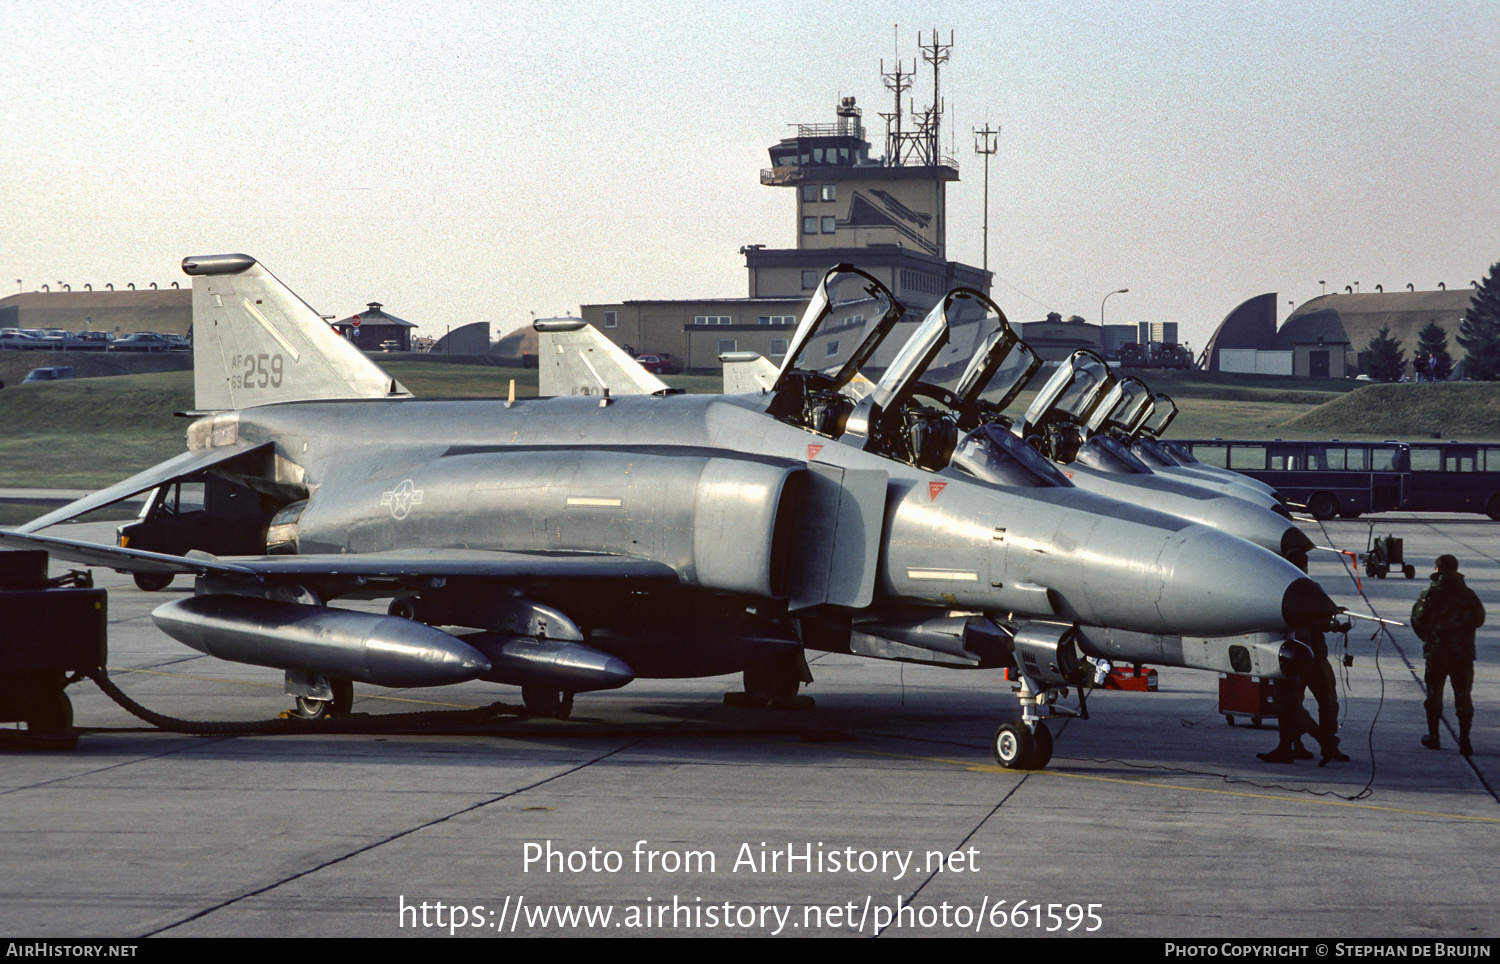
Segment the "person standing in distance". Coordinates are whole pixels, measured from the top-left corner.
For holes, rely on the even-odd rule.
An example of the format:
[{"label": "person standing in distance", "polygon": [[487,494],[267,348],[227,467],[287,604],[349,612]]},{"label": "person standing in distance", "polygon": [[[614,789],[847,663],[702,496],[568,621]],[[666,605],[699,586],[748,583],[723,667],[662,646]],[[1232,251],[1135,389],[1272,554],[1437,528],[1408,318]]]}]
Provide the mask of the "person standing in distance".
[{"label": "person standing in distance", "polygon": [[1423,590],[1412,611],[1410,624],[1424,644],[1426,698],[1425,705],[1429,733],[1420,742],[1429,749],[1440,749],[1438,728],[1442,713],[1444,681],[1451,681],[1460,733],[1459,750],[1466,756],[1473,753],[1470,738],[1473,710],[1471,695],[1475,657],[1475,630],[1484,624],[1485,611],[1476,594],[1466,584],[1453,555],[1445,554],[1437,558],[1429,587]]}]

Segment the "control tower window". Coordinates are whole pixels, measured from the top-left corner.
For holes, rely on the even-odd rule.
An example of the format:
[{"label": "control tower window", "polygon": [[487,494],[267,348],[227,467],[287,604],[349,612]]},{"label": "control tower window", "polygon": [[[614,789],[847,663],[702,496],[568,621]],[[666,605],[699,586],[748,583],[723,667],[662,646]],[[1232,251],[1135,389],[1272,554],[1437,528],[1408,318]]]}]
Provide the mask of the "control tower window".
[{"label": "control tower window", "polygon": [[818,199],[818,185],[809,183],[802,185],[801,191],[802,195],[802,201],[807,203],[816,202]]},{"label": "control tower window", "polygon": [[812,270],[806,270],[801,273],[801,287],[805,290],[816,288],[820,278],[819,272]]},{"label": "control tower window", "polygon": [[835,185],[831,184],[825,184],[821,186],[821,201],[826,202],[831,202],[835,200]]},{"label": "control tower window", "polygon": [[814,235],[818,233],[819,219],[814,216],[803,217],[803,223],[802,230],[804,235]]},{"label": "control tower window", "polygon": [[832,234],[836,232],[836,218],[832,216],[821,217],[822,233],[828,234]]}]

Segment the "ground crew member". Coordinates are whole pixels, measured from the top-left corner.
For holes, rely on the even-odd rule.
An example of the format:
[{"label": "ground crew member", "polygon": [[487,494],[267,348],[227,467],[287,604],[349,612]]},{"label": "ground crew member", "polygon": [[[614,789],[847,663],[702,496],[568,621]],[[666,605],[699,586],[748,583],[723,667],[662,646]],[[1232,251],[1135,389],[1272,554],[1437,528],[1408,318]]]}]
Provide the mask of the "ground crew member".
[{"label": "ground crew member", "polygon": [[1485,611],[1476,594],[1466,585],[1454,556],[1445,553],[1437,558],[1429,587],[1423,590],[1412,611],[1411,625],[1424,644],[1426,698],[1425,705],[1429,732],[1420,742],[1429,749],[1440,749],[1439,730],[1445,681],[1451,681],[1459,727],[1459,749],[1464,756],[1473,753],[1470,738],[1473,710],[1471,695],[1475,657],[1475,630],[1484,624]]},{"label": "ground crew member", "polygon": [[[1338,724],[1338,705],[1334,675],[1329,664],[1325,633],[1322,628],[1311,628],[1297,632],[1295,638],[1309,646],[1315,659],[1307,672],[1295,677],[1273,680],[1273,699],[1278,717],[1279,743],[1273,750],[1256,754],[1262,761],[1274,763],[1290,763],[1298,759],[1313,759],[1313,754],[1304,748],[1301,738],[1304,734],[1311,735],[1318,742],[1322,756],[1320,766],[1333,762],[1347,762],[1350,758],[1339,749]],[[1311,688],[1319,709],[1319,719],[1315,724],[1303,704],[1304,692]]]}]

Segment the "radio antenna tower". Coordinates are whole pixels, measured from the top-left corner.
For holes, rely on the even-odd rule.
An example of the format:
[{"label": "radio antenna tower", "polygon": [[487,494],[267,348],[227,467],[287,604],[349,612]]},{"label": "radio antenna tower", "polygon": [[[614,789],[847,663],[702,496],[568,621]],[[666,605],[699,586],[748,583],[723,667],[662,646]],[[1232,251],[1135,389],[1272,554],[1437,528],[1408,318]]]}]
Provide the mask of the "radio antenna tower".
[{"label": "radio antenna tower", "polygon": [[903,93],[911,88],[915,71],[903,72],[899,58],[892,73],[884,71],[883,58],[881,64],[882,77],[886,87],[894,94],[894,113],[879,113],[886,122],[886,164],[901,164],[902,119],[903,115],[902,98]]},{"label": "radio antenna tower", "polygon": [[929,164],[936,165],[941,162],[940,123],[943,106],[940,95],[940,65],[948,61],[953,42],[953,32],[950,30],[950,41],[946,44],[940,43],[937,30],[933,29],[931,44],[922,43],[919,31],[919,45],[924,60],[932,65],[934,82],[933,103],[927,133],[929,137]]}]

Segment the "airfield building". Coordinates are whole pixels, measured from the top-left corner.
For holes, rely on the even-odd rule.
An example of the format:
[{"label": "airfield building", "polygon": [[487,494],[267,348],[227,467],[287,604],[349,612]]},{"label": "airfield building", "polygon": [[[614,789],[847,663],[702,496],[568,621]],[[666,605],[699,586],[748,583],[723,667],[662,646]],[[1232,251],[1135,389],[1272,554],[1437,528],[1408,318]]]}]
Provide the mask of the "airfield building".
[{"label": "airfield building", "polygon": [[1466,289],[1332,294],[1319,296],[1295,308],[1278,329],[1276,321],[1278,294],[1268,293],[1249,299],[1230,312],[1217,328],[1204,352],[1206,370],[1268,373],[1317,378],[1350,378],[1362,372],[1361,353],[1383,327],[1388,327],[1391,336],[1399,340],[1409,359],[1416,347],[1420,330],[1434,321],[1447,333],[1450,354],[1457,360],[1464,352],[1456,342],[1459,326],[1470,303],[1472,292]]},{"label": "airfield building", "polygon": [[187,336],[192,324],[191,289],[176,287],[114,290],[106,287],[100,290],[31,291],[0,298],[0,328],[41,329],[59,329],[70,332],[103,331],[117,336],[142,331]]}]

